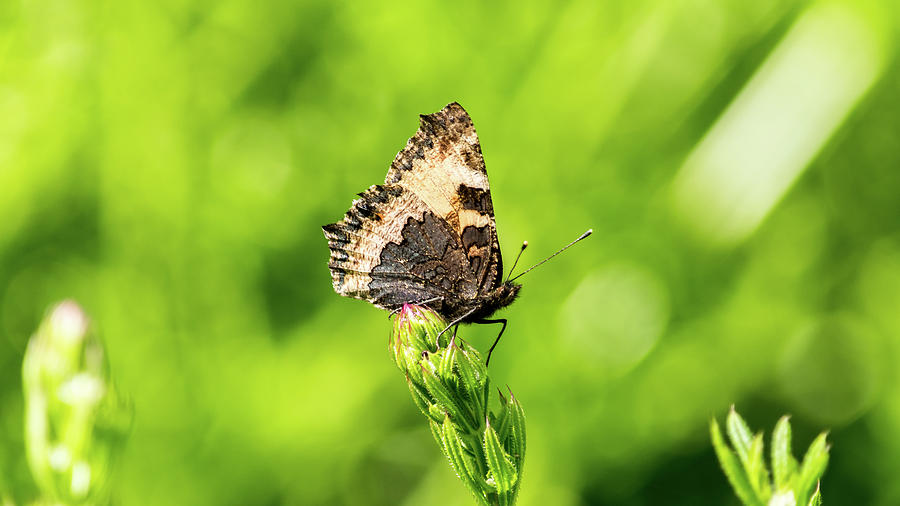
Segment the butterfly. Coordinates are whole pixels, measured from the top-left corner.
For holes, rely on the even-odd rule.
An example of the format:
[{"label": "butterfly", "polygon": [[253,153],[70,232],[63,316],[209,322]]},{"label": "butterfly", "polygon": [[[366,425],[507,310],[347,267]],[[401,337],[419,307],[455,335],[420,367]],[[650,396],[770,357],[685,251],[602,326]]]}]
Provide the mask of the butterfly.
[{"label": "butterfly", "polygon": [[335,291],[341,295],[365,300],[381,308],[396,311],[405,303],[426,304],[451,323],[446,328],[462,323],[503,324],[489,356],[506,327],[507,319],[489,319],[498,310],[513,303],[522,285],[502,278],[503,268],[489,184],[479,140],[470,117],[463,107],[455,102],[432,114],[420,116],[420,127],[394,159],[383,184],[373,185],[359,195],[342,220],[322,227],[330,248],[329,266]]}]

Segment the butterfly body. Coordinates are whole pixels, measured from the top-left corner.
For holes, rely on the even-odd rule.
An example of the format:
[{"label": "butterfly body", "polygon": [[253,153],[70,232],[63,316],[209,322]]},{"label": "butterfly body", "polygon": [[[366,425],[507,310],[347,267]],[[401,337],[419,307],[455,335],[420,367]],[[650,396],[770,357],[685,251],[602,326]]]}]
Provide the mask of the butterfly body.
[{"label": "butterfly body", "polygon": [[436,311],[450,321],[459,321],[463,323],[475,322],[489,318],[498,310],[511,304],[518,295],[521,285],[516,283],[506,282],[490,292],[480,294],[470,299],[461,299],[446,301]]},{"label": "butterfly body", "polygon": [[366,300],[381,308],[396,310],[405,303],[425,303],[453,323],[484,321],[499,309],[513,302],[522,286],[502,279],[502,259],[497,236],[489,184],[478,138],[468,114],[458,103],[452,103],[436,113],[421,116],[419,129],[395,158],[382,185],[373,185],[356,199],[342,221],[323,226],[331,253],[329,266],[335,291],[341,295]]}]

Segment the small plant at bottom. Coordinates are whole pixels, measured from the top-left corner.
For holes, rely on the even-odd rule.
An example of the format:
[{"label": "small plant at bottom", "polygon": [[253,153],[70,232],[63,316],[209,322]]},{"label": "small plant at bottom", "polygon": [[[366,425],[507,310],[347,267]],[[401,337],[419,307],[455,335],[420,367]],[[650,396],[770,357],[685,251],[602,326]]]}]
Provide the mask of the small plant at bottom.
[{"label": "small plant at bottom", "polygon": [[791,429],[788,416],[782,417],[776,425],[771,438],[771,473],[767,468],[763,457],[764,446],[762,433],[752,434],[747,424],[732,406],[726,420],[726,432],[733,448],[728,446],[715,419],[711,421],[711,433],[712,443],[722,468],[737,496],[746,506],[816,506],[822,503],[819,481],[827,466],[829,458],[829,446],[826,440],[827,433],[823,432],[812,443],[800,464],[791,454]]},{"label": "small plant at bottom", "polygon": [[132,419],[132,408],[116,391],[110,377],[108,363],[102,342],[92,331],[89,319],[74,301],[65,301],[52,308],[30,340],[25,354],[22,371],[25,402],[25,446],[29,467],[42,496],[38,504],[69,505],[102,505],[109,503],[111,475],[129,432]]},{"label": "small plant at bottom", "polygon": [[500,391],[498,408],[490,409],[490,381],[481,354],[450,331],[440,334],[448,325],[439,315],[425,307],[405,304],[394,322],[389,344],[394,362],[405,375],[413,400],[428,420],[433,435],[453,470],[481,505],[514,505],[519,489],[525,450],[525,415],[519,402],[510,392],[508,398]]}]

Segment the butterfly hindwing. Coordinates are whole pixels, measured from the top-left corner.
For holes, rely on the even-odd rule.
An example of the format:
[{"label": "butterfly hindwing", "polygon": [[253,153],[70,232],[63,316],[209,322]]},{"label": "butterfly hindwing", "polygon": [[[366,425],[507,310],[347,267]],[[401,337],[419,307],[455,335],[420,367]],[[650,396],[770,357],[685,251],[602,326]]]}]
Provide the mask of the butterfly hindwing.
[{"label": "butterfly hindwing", "polygon": [[[420,219],[427,209],[417,196],[397,185],[373,185],[356,199],[342,221],[322,227],[331,251],[330,268],[335,291],[342,295],[367,300],[371,299],[369,284],[373,281],[372,273],[381,262],[381,254],[387,244],[402,242],[402,230],[408,219]],[[414,281],[414,275],[406,269],[391,272],[382,270],[378,276],[398,284]],[[419,286],[409,286],[405,289],[412,296],[425,292]]]}]

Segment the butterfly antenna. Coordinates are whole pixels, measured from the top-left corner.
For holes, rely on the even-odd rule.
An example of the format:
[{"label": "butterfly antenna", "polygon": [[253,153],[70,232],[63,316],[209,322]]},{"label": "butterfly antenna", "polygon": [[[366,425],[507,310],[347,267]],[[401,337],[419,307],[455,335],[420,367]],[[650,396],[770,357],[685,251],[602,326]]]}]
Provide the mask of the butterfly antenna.
[{"label": "butterfly antenna", "polygon": [[518,278],[529,272],[535,268],[545,263],[551,259],[564,251],[575,244],[591,235],[592,233],[592,229],[589,229],[576,239],[543,260],[532,266],[509,281],[513,281]]},{"label": "butterfly antenna", "polygon": [[523,243],[519,252],[515,260],[513,265],[508,274],[506,281],[509,281],[509,278],[513,272],[522,254],[527,247],[528,246],[528,242],[527,241],[523,241]]}]

